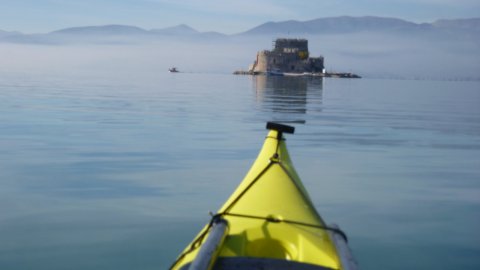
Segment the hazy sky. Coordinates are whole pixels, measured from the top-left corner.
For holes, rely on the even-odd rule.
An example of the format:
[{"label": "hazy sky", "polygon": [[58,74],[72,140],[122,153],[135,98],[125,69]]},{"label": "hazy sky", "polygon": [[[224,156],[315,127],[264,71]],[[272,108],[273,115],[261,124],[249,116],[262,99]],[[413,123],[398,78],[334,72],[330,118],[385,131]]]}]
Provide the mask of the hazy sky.
[{"label": "hazy sky", "polygon": [[147,29],[167,27],[185,23],[201,31],[216,31],[229,34],[241,32],[268,21],[299,20],[308,20],[317,18],[343,15],[358,16],[370,15],[377,16],[395,17],[418,22],[429,22],[441,18],[459,18],[480,17],[480,0],[474,0],[0,0],[0,29],[10,31],[16,30],[26,33],[41,33],[74,26],[117,24],[134,25]]}]

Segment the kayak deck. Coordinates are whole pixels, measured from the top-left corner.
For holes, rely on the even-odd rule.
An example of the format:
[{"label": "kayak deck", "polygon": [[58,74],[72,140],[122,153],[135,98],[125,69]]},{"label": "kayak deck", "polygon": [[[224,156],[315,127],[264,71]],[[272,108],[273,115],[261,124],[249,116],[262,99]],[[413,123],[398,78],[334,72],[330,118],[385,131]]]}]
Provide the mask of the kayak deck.
[{"label": "kayak deck", "polygon": [[[193,241],[183,252],[170,269],[287,269],[323,270],[328,269],[349,269],[343,265],[341,256],[337,249],[337,240],[331,235],[340,235],[346,243],[346,235],[337,228],[331,228],[326,225],[317,212],[291,162],[282,133],[291,131],[284,126],[275,124],[270,124],[271,129],[256,160],[243,180],[234,192]],[[219,220],[223,224],[219,233],[216,225]]]}]

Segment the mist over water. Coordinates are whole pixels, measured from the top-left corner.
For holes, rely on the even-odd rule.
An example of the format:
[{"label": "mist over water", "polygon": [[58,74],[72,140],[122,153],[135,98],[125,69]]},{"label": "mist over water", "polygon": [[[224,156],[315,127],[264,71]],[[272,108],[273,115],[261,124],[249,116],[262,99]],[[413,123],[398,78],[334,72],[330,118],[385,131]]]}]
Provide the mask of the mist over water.
[{"label": "mist over water", "polygon": [[[80,73],[86,70],[106,70],[130,72],[140,70],[164,70],[175,65],[185,72],[206,73],[231,73],[236,70],[246,70],[255,59],[258,50],[272,50],[272,41],[279,36],[245,36],[239,35],[211,38],[175,37],[168,38],[134,37],[123,36],[117,37],[67,37],[58,38],[50,37],[47,42],[0,43],[0,70],[4,72],[15,71],[51,71],[75,70]],[[480,68],[480,41],[477,37],[463,38],[444,36],[405,35],[370,32],[295,36],[283,36],[289,38],[307,38],[309,42],[310,56],[324,56],[327,71],[344,72],[352,72],[368,78],[410,79],[459,80],[480,80],[477,72]]]},{"label": "mist over water", "polygon": [[[215,211],[228,197],[246,173],[263,143],[265,122],[272,120],[290,123],[296,127],[296,134],[287,137],[288,147],[294,163],[319,212],[328,223],[336,222],[345,230],[362,269],[479,269],[480,186],[480,86],[478,81],[449,81],[362,79],[358,80],[232,76],[231,71],[249,66],[259,49],[270,49],[271,41],[265,38],[261,45],[250,40],[223,41],[218,44],[165,41],[160,43],[36,45],[0,44],[0,214],[0,269],[165,269],[209,219],[208,211]],[[473,43],[446,58],[448,43],[431,50],[422,44],[401,45],[399,40],[389,40],[383,50],[368,45],[381,40],[334,36],[328,39],[309,39],[311,55],[324,54],[327,67],[374,76],[411,77],[424,65],[449,73],[433,59],[450,59],[449,63],[465,63],[464,67],[476,68],[478,55],[468,53]],[[186,73],[170,74],[166,69],[174,65]],[[412,65],[414,57],[424,64]],[[385,64],[397,59],[395,66]]]}]

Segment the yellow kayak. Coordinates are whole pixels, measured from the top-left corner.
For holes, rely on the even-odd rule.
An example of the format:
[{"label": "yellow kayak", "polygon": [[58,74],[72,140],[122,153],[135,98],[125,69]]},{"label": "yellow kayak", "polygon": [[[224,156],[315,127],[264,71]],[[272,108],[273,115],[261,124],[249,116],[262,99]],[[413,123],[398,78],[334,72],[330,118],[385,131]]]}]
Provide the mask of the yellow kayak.
[{"label": "yellow kayak", "polygon": [[290,159],[283,134],[295,132],[293,127],[269,122],[266,128],[270,130],[258,156],[250,170],[234,192],[196,237],[179,256],[170,269],[188,270],[255,269],[296,269],[311,270],[340,269],[344,270],[357,269],[357,265],[347,244],[347,236],[336,226],[327,226],[315,209],[313,204],[294,168]]}]

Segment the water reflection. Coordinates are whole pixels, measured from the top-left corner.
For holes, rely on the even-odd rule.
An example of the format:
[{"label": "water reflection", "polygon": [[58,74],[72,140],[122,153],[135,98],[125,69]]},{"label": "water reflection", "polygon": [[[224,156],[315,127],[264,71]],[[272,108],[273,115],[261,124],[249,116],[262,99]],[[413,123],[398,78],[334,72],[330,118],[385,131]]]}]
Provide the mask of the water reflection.
[{"label": "water reflection", "polygon": [[323,86],[323,78],[299,77],[271,76],[256,76],[251,78],[253,78],[254,88],[256,92],[256,100],[261,111],[265,112],[274,113],[270,115],[271,119],[277,121],[295,123],[306,123],[305,115],[312,105],[321,105]]}]

